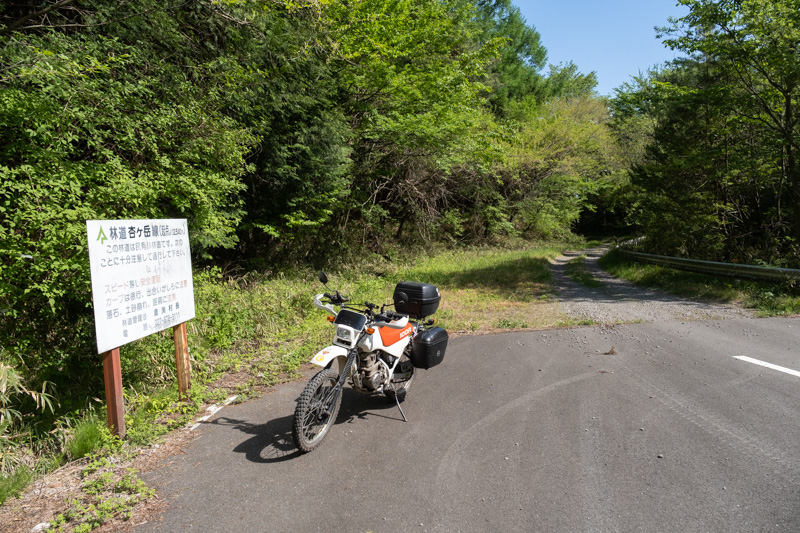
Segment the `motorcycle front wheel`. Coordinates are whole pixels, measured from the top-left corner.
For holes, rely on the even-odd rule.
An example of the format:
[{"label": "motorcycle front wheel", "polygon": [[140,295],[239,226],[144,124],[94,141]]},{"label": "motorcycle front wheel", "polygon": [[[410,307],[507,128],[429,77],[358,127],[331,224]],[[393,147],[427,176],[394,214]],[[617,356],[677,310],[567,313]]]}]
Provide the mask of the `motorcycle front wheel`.
[{"label": "motorcycle front wheel", "polygon": [[341,403],[341,393],[336,395],[335,401],[331,401],[330,396],[338,381],[339,375],[334,369],[325,369],[314,376],[309,382],[301,394],[295,411],[292,430],[292,434],[295,445],[303,452],[309,452],[318,446],[334,423]]}]

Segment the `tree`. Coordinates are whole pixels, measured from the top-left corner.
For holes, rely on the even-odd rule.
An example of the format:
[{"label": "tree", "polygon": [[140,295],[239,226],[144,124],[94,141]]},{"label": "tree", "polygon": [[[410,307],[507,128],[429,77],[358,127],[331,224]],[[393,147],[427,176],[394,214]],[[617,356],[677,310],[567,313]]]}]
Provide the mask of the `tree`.
[{"label": "tree", "polygon": [[547,80],[540,72],[545,68],[547,59],[547,49],[541,44],[540,36],[534,27],[529,26],[519,9],[508,0],[480,0],[476,2],[477,14],[476,19],[480,31],[477,36],[479,44],[500,42],[500,53],[487,70],[487,84],[491,90],[488,96],[490,104],[497,115],[502,117],[509,102],[531,96],[539,103],[548,97]]},{"label": "tree", "polygon": [[631,182],[637,191],[632,195],[631,219],[643,228],[648,238],[644,244],[654,252],[714,260],[733,260],[782,264],[796,253],[785,237],[790,225],[782,208],[785,195],[780,150],[775,151],[775,139],[764,124],[741,114],[741,102],[749,96],[736,82],[736,77],[709,61],[688,58],[674,62],[660,71],[655,71],[620,92],[614,102],[614,129],[632,158]]},{"label": "tree", "polygon": [[[488,148],[487,138],[492,127],[483,108],[481,93],[485,86],[477,81],[485,65],[497,53],[493,43],[475,49],[470,26],[473,12],[469,4],[460,0],[358,0],[347,4],[333,3],[325,11],[329,23],[332,52],[331,61],[336,66],[343,111],[348,116],[354,134],[351,158],[353,178],[349,193],[349,204],[340,215],[341,227],[350,226],[346,233],[360,235],[377,251],[384,225],[396,227],[395,236],[414,228],[424,233],[435,222],[451,191],[448,178],[456,167],[481,158]],[[360,231],[352,232],[352,224],[360,223]]]},{"label": "tree", "polygon": [[800,137],[800,114],[796,108],[800,93],[800,0],[680,0],[681,4],[690,8],[689,14],[673,21],[673,27],[662,29],[669,38],[664,42],[674,49],[697,55],[698,59],[713,64],[717,68],[735,77],[735,83],[749,97],[739,99],[737,107],[742,119],[764,124],[775,140],[775,145],[780,153],[782,174],[790,190],[788,207],[793,221],[795,242],[800,242],[800,164],[798,160],[798,145]]},{"label": "tree", "polygon": [[613,138],[607,125],[609,117],[605,101],[585,96],[580,98],[558,99],[538,107],[530,107],[523,102],[513,107],[516,129],[509,148],[509,157],[501,172],[502,180],[502,196],[508,200],[512,219],[518,219],[526,231],[549,237],[560,237],[569,233],[573,223],[577,221],[582,210],[590,208],[587,199],[607,176],[619,167]]},{"label": "tree", "polygon": [[592,95],[597,85],[597,80],[596,73],[582,74],[573,62],[569,62],[558,66],[550,65],[550,72],[547,78],[547,95],[551,98],[577,98]]},{"label": "tree", "polygon": [[169,78],[158,63],[139,49],[107,37],[49,31],[5,37],[1,63],[8,66],[0,76],[0,189],[0,336],[4,351],[27,355],[26,364],[31,371],[48,364],[55,370],[66,358],[81,364],[92,354],[91,303],[85,223],[86,219],[188,218],[193,251],[199,256],[236,244],[235,231],[243,215],[240,197],[246,155],[255,137],[220,112],[219,99],[184,78]]}]

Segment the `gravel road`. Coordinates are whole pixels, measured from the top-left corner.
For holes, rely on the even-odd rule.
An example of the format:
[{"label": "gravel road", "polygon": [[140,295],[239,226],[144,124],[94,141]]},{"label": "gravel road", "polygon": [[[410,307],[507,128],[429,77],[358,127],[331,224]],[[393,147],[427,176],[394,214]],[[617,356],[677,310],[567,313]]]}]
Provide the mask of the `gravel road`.
[{"label": "gravel road", "polygon": [[[753,314],[747,310],[730,305],[690,300],[651,289],[636,286],[629,282],[609,275],[598,266],[598,259],[609,250],[605,246],[573,252],[567,252],[552,261],[555,286],[560,300],[566,314],[573,318],[590,320],[602,324],[611,324],[625,322],[656,322],[674,320],[700,320],[746,318],[752,318]],[[603,283],[603,287],[591,288],[578,284],[566,275],[566,264],[571,260],[582,255],[586,256],[585,265],[595,279]]]}]

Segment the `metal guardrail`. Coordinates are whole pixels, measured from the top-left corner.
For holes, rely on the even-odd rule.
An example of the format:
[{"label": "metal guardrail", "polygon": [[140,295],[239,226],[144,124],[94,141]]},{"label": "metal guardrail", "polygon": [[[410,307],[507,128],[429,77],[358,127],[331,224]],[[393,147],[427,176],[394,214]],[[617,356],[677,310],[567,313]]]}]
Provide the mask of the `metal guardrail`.
[{"label": "metal guardrail", "polygon": [[703,273],[728,276],[738,278],[745,278],[759,280],[779,281],[800,280],[800,270],[792,269],[746,265],[679,258],[641,253],[632,251],[620,247],[616,249],[625,256],[640,262],[659,265],[671,268]]}]

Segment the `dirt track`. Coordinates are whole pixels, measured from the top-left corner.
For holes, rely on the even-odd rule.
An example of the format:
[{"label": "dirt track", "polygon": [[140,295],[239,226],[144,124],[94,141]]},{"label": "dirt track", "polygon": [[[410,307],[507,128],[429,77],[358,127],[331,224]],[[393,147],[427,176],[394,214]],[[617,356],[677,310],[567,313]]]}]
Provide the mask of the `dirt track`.
[{"label": "dirt track", "polygon": [[[587,319],[602,324],[626,322],[654,322],[676,320],[696,320],[750,318],[754,315],[748,311],[731,305],[690,300],[651,289],[642,288],[608,274],[599,267],[598,260],[607,250],[604,246],[575,252],[568,252],[552,261],[555,287],[565,313],[574,318]],[[585,254],[585,265],[595,279],[603,283],[603,287],[591,288],[578,284],[566,275],[566,264],[571,260]]]}]

